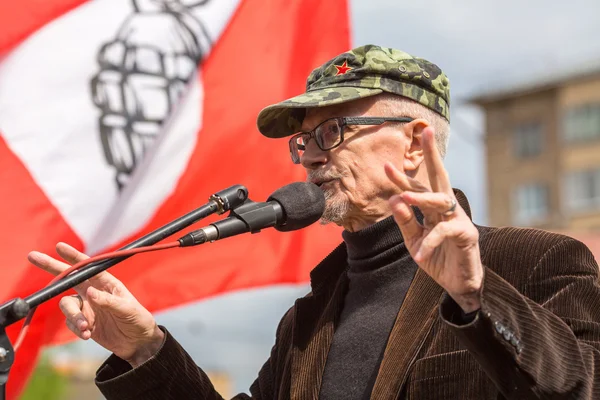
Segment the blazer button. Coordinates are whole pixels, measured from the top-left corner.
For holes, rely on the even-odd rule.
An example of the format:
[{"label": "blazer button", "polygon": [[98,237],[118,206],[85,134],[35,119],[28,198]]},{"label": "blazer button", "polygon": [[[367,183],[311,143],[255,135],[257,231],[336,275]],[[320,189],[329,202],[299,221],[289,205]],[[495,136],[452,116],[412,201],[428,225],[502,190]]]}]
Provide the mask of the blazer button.
[{"label": "blazer button", "polygon": [[505,329],[503,336],[506,341],[511,341],[511,340],[514,336],[514,335],[509,329]]},{"label": "blazer button", "polygon": [[502,335],[505,330],[505,327],[500,322],[496,321],[494,323],[496,331],[498,332],[498,334]]},{"label": "blazer button", "polygon": [[519,341],[516,337],[517,336],[513,336],[510,340],[511,345],[513,345],[515,347],[519,347],[520,342]]},{"label": "blazer button", "polygon": [[520,354],[522,352],[523,348],[522,344],[519,342],[516,347],[517,354]]}]

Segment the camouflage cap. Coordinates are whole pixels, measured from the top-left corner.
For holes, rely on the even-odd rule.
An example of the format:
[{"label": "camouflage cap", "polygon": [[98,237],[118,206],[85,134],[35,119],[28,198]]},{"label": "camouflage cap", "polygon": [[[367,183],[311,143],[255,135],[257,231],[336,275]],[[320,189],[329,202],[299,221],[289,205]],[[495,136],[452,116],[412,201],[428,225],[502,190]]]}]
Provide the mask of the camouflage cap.
[{"label": "camouflage cap", "polygon": [[306,113],[306,109],[342,103],[387,92],[414,100],[438,113],[449,121],[450,84],[447,77],[438,66],[426,60],[412,56],[399,50],[372,45],[359,47],[337,56],[314,70],[307,79],[306,93],[267,107],[259,113],[257,124],[261,134],[271,138],[276,138],[288,136],[299,131]]}]

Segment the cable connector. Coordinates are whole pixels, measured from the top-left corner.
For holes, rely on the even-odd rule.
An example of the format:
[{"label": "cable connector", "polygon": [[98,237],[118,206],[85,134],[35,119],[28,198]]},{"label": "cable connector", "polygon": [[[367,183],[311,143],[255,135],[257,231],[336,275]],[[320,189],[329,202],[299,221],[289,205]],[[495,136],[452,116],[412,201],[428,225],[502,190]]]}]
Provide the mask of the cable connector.
[{"label": "cable connector", "polygon": [[202,229],[198,229],[187,234],[178,239],[178,240],[182,247],[186,247],[193,246],[205,243],[208,240],[205,231]]}]

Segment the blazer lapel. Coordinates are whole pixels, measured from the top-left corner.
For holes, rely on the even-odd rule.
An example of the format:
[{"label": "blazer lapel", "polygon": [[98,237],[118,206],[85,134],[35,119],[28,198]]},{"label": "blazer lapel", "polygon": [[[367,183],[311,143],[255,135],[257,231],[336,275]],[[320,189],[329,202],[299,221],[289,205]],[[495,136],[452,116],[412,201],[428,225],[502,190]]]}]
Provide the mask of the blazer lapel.
[{"label": "blazer lapel", "polygon": [[418,268],[412,283],[407,293],[389,337],[377,378],[370,399],[383,400],[396,399],[406,379],[409,369],[414,362],[420,349],[438,314],[438,305],[443,294],[443,289],[438,285],[422,270]]},{"label": "blazer lapel", "polygon": [[333,338],[336,323],[341,311],[348,283],[347,275],[343,273],[332,291],[317,294],[296,301],[296,319],[294,325],[291,377],[291,386],[290,399],[295,400],[313,400],[318,398],[327,357]]}]

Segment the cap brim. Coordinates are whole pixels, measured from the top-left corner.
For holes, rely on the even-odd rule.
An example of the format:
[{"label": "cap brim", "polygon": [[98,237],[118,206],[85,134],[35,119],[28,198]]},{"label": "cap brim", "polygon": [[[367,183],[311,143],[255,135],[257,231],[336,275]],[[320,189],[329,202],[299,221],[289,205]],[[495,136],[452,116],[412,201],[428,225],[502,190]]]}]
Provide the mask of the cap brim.
[{"label": "cap brim", "polygon": [[279,138],[288,136],[300,131],[303,120],[306,114],[306,109],[311,108],[323,107],[347,102],[376,95],[382,93],[383,89],[354,87],[331,87],[315,90],[302,94],[281,102],[264,108],[259,114],[257,120],[258,129],[265,136],[271,138]]}]

